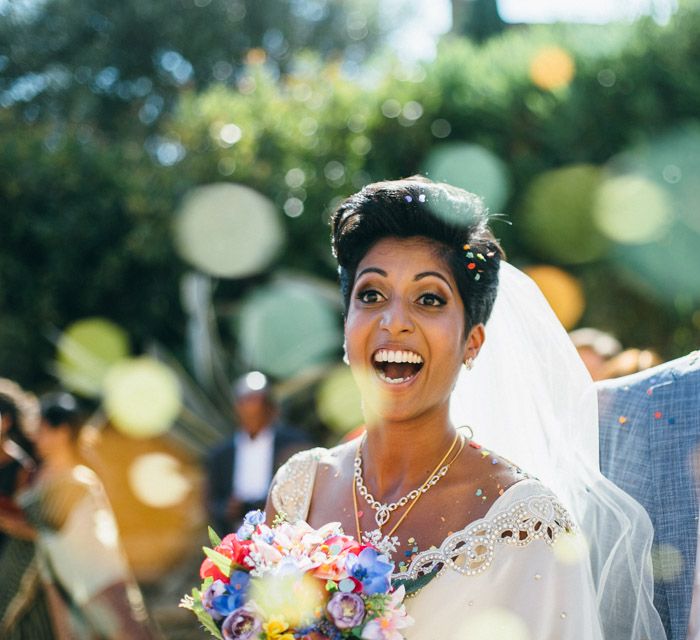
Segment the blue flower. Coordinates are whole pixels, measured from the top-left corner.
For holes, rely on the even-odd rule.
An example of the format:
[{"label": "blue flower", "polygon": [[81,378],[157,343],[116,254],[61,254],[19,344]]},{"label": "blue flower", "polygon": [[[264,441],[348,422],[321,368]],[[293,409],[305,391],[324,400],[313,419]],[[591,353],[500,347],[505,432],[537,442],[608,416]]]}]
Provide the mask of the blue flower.
[{"label": "blue flower", "polygon": [[350,576],[354,578],[362,584],[363,592],[369,595],[388,592],[390,587],[390,577],[394,567],[387,557],[381,554],[374,549],[370,548],[364,548],[357,557],[353,554],[348,555],[346,562],[346,568]]},{"label": "blue flower", "polygon": [[236,535],[242,540],[246,540],[250,538],[258,525],[264,524],[266,518],[265,513],[260,510],[252,510],[245,515],[243,523],[239,528]]},{"label": "blue flower", "polygon": [[203,602],[204,606],[215,619],[220,619],[229,615],[244,604],[246,593],[250,579],[249,573],[240,571],[235,571],[230,575],[230,584],[224,584],[219,581],[215,591],[210,594],[208,589],[205,593],[208,602],[204,603],[205,598],[203,596]]},{"label": "blue flower", "polygon": [[213,608],[213,600],[226,592],[226,584],[220,580],[216,580],[202,593],[201,600],[202,604],[206,612],[210,614],[214,620],[221,620],[225,617]]},{"label": "blue flower", "polygon": [[253,526],[243,523],[238,529],[236,533],[237,537],[241,540],[249,540],[254,532],[255,528]]},{"label": "blue flower", "polygon": [[265,513],[260,510],[252,510],[247,513],[244,518],[244,523],[254,526],[262,525],[265,521],[266,517]]}]

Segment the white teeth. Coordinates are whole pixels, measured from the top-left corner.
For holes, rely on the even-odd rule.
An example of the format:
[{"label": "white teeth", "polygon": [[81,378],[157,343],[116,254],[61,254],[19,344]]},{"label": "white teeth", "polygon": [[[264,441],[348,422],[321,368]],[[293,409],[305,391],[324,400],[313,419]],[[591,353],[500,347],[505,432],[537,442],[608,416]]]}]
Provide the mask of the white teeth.
[{"label": "white teeth", "polygon": [[376,352],[374,356],[374,362],[407,363],[419,364],[423,363],[423,359],[419,354],[409,351],[403,351],[385,350],[383,349]]},{"label": "white teeth", "polygon": [[386,376],[383,372],[379,371],[378,374],[380,379],[390,384],[399,384],[409,379],[411,378],[401,378],[393,379]]}]

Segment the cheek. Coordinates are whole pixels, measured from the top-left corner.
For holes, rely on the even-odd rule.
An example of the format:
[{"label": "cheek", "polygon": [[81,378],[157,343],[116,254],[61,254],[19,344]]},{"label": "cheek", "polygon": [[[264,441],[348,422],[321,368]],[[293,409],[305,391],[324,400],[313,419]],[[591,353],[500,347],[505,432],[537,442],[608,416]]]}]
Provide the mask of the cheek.
[{"label": "cheek", "polygon": [[348,352],[352,352],[362,347],[367,338],[368,327],[366,323],[359,314],[355,313],[350,308],[344,326],[344,333]]}]

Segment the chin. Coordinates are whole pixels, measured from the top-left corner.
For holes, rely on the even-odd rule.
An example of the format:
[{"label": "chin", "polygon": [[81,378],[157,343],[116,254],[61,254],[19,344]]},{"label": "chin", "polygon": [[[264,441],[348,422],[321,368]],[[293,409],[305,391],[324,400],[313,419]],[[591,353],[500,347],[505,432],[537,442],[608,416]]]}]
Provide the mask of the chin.
[{"label": "chin", "polygon": [[364,414],[367,425],[386,423],[400,423],[419,418],[422,412],[418,412],[406,407],[405,403],[396,402],[393,407],[388,403],[380,408],[373,407],[368,410],[365,407]]}]

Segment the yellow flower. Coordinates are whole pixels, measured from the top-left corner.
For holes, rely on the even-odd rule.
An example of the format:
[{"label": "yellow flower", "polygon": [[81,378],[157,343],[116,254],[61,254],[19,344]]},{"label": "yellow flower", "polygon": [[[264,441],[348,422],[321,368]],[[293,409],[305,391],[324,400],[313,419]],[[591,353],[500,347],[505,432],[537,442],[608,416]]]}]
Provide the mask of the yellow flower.
[{"label": "yellow flower", "polygon": [[263,624],[263,630],[265,631],[267,640],[294,640],[294,637],[292,633],[284,633],[289,630],[289,626],[286,622],[272,618],[269,622]]}]

